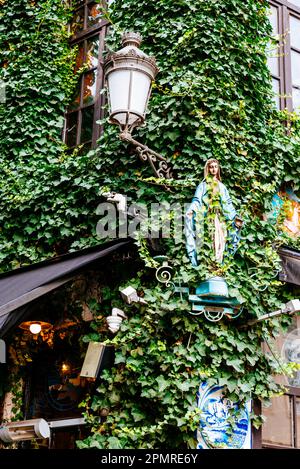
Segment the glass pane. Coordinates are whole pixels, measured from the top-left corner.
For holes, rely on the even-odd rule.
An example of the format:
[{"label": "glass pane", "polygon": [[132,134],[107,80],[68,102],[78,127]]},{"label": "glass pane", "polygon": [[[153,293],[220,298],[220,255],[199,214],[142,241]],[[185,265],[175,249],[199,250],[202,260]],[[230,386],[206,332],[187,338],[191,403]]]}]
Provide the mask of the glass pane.
[{"label": "glass pane", "polygon": [[84,78],[83,101],[83,104],[86,105],[93,103],[96,95],[96,86],[97,74],[97,70],[84,74]]},{"label": "glass pane", "polygon": [[78,72],[76,71],[83,66],[84,60],[84,44],[82,41],[78,46],[78,54],[77,52],[75,67],[74,72]]},{"label": "glass pane", "polygon": [[274,6],[270,6],[270,12],[269,19],[272,26],[274,36],[279,34],[278,21],[278,8]]},{"label": "glass pane", "polygon": [[292,84],[298,86],[300,86],[300,53],[293,51],[291,51],[292,72]]},{"label": "glass pane", "polygon": [[75,34],[84,29],[84,8],[81,8],[75,12],[72,23],[71,24],[71,30],[72,34]]},{"label": "glass pane", "polygon": [[81,143],[83,143],[92,140],[93,126],[93,122],[94,106],[92,106],[82,110],[82,118],[81,139]]},{"label": "glass pane", "polygon": [[87,57],[86,61],[88,65],[89,68],[92,68],[97,67],[98,63],[99,45],[99,35],[93,37],[87,41]]},{"label": "glass pane", "polygon": [[79,106],[80,108],[80,103],[81,85],[81,80],[79,80],[74,91],[74,95],[73,96],[70,104],[68,108],[68,111],[71,111],[77,109]]},{"label": "glass pane", "polygon": [[[281,354],[285,361],[286,362],[292,362],[300,364],[300,329],[297,327],[289,332],[284,338],[284,342],[282,348]],[[292,377],[288,377],[288,385],[295,387],[300,387],[300,370],[295,372]],[[295,104],[293,101],[294,106],[295,108]],[[295,208],[298,210],[298,207]],[[297,91],[299,90],[294,90]]]},{"label": "glass pane", "polygon": [[290,3],[299,7],[300,7],[300,0],[289,0]]},{"label": "glass pane", "polygon": [[[273,75],[279,76],[279,48],[276,40],[276,43],[269,42],[267,49],[267,61],[270,72]],[[279,34],[278,21],[278,8],[274,7],[275,6],[270,6],[270,14],[269,18],[272,26],[273,32],[274,37]]]},{"label": "glass pane", "polygon": [[290,15],[290,35],[291,47],[294,47],[300,49],[300,19]]},{"label": "glass pane", "polygon": [[108,83],[111,111],[114,112],[121,109],[124,110],[128,110],[129,105],[128,101],[130,93],[130,70],[115,70],[115,72],[108,75]]},{"label": "glass pane", "polygon": [[292,447],[292,408],[290,396],[281,396],[272,398],[271,402],[271,406],[267,408],[263,408],[263,414],[267,419],[262,428],[262,435],[263,443],[284,446]]},{"label": "glass pane", "polygon": [[280,98],[279,94],[280,94],[279,80],[272,78],[272,86],[274,94],[274,101],[275,105],[278,110],[280,109]]},{"label": "glass pane", "polygon": [[[300,90],[296,88],[293,88],[292,99],[293,97],[293,109],[295,110],[299,110],[300,106]],[[300,376],[299,378],[300,381]],[[300,375],[300,371],[299,374]]]},{"label": "glass pane", "polygon": [[92,142],[88,142],[88,143],[83,144],[80,148],[78,152],[78,155],[86,155],[91,148]]},{"label": "glass pane", "polygon": [[270,72],[273,75],[279,76],[279,56],[278,58],[279,52],[279,47],[274,44],[269,43],[268,50],[268,56],[267,61]]},{"label": "glass pane", "polygon": [[66,144],[70,147],[76,146],[77,129],[78,113],[79,112],[74,112],[76,113],[72,113],[67,116],[67,120],[66,139]]},{"label": "glass pane", "polygon": [[89,28],[99,22],[103,14],[103,9],[101,5],[99,4],[93,4],[88,6],[88,13],[87,24]]},{"label": "glass pane", "polygon": [[148,76],[142,73],[135,71],[132,74],[132,90],[134,90],[131,95],[130,109],[137,112],[142,115],[144,114],[146,110],[150,87],[151,87],[151,80]]},{"label": "glass pane", "polygon": [[300,448],[300,398],[297,397],[296,400],[296,414],[295,418],[297,419],[297,436],[296,447],[299,448]]}]

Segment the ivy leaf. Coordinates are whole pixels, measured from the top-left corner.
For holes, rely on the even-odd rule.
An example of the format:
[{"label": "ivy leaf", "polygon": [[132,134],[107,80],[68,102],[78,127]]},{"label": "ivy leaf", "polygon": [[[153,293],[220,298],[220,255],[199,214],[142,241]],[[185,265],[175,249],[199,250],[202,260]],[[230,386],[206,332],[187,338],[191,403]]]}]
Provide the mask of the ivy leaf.
[{"label": "ivy leaf", "polygon": [[162,376],[158,376],[156,379],[156,380],[158,384],[158,388],[159,392],[163,392],[168,386],[169,388],[169,382]]},{"label": "ivy leaf", "polygon": [[108,441],[109,447],[109,448],[114,449],[121,449],[122,447],[121,441],[118,438],[114,437],[109,437],[107,441]]},{"label": "ivy leaf", "polygon": [[232,359],[227,359],[226,363],[228,364],[226,365],[232,366],[236,371],[241,372],[244,370],[243,363],[242,359],[234,358]]}]

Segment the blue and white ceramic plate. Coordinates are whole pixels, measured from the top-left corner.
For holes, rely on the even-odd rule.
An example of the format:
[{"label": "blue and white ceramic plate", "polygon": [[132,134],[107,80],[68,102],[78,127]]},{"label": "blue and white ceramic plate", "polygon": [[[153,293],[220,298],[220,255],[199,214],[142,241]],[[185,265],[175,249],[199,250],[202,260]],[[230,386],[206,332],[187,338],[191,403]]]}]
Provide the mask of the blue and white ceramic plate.
[{"label": "blue and white ceramic plate", "polygon": [[216,385],[209,387],[206,383],[202,383],[199,387],[198,396],[197,394],[198,407],[201,411],[199,427],[197,433],[198,449],[251,449],[251,424],[250,420],[251,404],[251,400],[247,404],[242,406],[237,402],[233,402],[224,397],[223,392],[224,388]]}]

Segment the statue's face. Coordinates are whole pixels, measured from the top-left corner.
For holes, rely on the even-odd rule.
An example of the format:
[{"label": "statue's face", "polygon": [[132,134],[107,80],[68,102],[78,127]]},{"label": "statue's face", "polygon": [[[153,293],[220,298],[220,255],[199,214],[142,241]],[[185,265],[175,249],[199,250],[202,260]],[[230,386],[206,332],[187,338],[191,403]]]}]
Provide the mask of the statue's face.
[{"label": "statue's face", "polygon": [[209,173],[213,176],[216,176],[217,175],[219,170],[219,166],[217,162],[211,162],[208,167],[208,169]]}]

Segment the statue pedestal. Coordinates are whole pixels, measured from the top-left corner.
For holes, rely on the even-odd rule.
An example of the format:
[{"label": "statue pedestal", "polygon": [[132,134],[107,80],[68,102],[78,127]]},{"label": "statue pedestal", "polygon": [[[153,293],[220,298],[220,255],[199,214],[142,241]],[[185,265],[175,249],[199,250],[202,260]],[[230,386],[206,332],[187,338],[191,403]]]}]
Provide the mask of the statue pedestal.
[{"label": "statue pedestal", "polygon": [[227,283],[223,277],[213,277],[211,278],[206,280],[200,283],[196,289],[196,295],[203,296],[201,297],[210,296],[216,296],[227,297],[229,296]]},{"label": "statue pedestal", "polygon": [[199,315],[203,313],[206,318],[212,322],[216,322],[222,319],[224,315],[230,318],[237,318],[241,313],[240,309],[241,305],[237,299],[237,298],[229,296],[228,287],[224,278],[220,277],[213,277],[200,283],[196,289],[196,295],[189,295],[189,300],[192,305],[192,315]]}]

